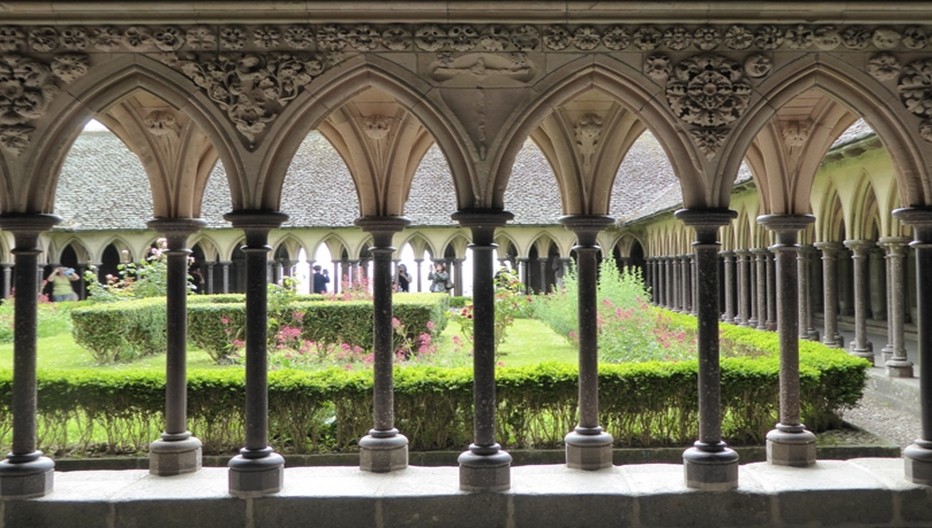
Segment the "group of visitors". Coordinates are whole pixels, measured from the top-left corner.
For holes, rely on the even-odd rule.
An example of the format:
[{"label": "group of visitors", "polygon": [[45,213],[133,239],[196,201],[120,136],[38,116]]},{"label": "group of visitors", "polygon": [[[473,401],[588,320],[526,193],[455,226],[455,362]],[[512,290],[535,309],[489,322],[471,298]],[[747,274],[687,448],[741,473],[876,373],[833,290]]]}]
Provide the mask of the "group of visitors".
[{"label": "group of visitors", "polygon": [[[439,293],[445,293],[454,288],[454,285],[450,278],[450,275],[443,263],[438,262],[434,264],[434,269],[428,274],[428,278],[431,282],[429,289],[430,292]],[[405,264],[398,264],[396,274],[394,280],[395,290],[399,292],[409,292],[412,278]]]}]

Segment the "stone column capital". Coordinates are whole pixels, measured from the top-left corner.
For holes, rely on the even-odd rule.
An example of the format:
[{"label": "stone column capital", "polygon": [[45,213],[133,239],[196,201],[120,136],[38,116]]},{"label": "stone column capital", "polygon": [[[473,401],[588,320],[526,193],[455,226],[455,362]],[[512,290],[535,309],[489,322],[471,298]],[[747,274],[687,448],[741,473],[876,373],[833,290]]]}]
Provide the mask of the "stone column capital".
[{"label": "stone column capital", "polygon": [[871,240],[847,240],[842,243],[854,253],[854,257],[859,258],[865,257],[868,249],[875,246],[875,243]]},{"label": "stone column capital", "polygon": [[278,212],[270,211],[248,210],[232,211],[224,215],[224,219],[232,224],[234,228],[243,229],[246,235],[246,243],[247,247],[259,247],[267,245],[268,232],[272,229],[280,227],[284,222],[288,220],[288,215]]},{"label": "stone column capital", "polygon": [[368,216],[357,218],[354,222],[355,225],[373,236],[373,245],[376,247],[387,247],[391,246],[393,235],[402,230],[411,223],[410,219],[400,216]]},{"label": "stone column capital", "polygon": [[177,250],[186,247],[187,238],[207,225],[203,219],[197,218],[156,218],[147,222],[147,227],[163,235],[167,240],[169,250]]},{"label": "stone column capital", "polygon": [[61,217],[51,214],[11,213],[0,215],[0,229],[11,232],[15,239],[15,246],[11,253],[15,254],[18,252],[36,250],[39,234],[48,231],[53,227],[61,222]]},{"label": "stone column capital", "polygon": [[451,216],[452,220],[458,223],[463,227],[469,228],[472,234],[474,244],[485,246],[490,246],[495,245],[493,241],[495,229],[504,225],[509,221],[513,219],[513,214],[504,210],[494,209],[465,209],[458,211]]},{"label": "stone column capital", "polygon": [[837,252],[841,250],[843,246],[840,242],[832,241],[827,241],[825,242],[818,242],[814,244],[814,247],[822,252],[824,256],[830,256],[834,257]]},{"label": "stone column capital", "polygon": [[598,233],[614,223],[614,219],[608,216],[594,215],[567,215],[559,218],[558,221],[576,234],[579,246],[596,246],[596,238]]},{"label": "stone column capital", "polygon": [[723,208],[709,208],[705,209],[693,208],[676,210],[674,216],[688,226],[693,227],[696,233],[696,239],[693,245],[718,244],[717,237],[719,228],[729,224],[737,215],[736,211]]},{"label": "stone column capital", "polygon": [[890,252],[904,248],[912,241],[907,237],[880,237],[877,242],[878,246],[886,249]]},{"label": "stone column capital", "polygon": [[762,215],[757,217],[757,222],[769,230],[775,233],[777,245],[782,246],[796,246],[799,232],[809,225],[814,222],[815,218],[811,215],[801,214],[771,214],[769,215]]},{"label": "stone column capital", "polygon": [[732,260],[734,260],[735,256],[735,251],[729,250],[723,250],[725,251],[720,251],[719,255],[724,259],[727,261]]}]

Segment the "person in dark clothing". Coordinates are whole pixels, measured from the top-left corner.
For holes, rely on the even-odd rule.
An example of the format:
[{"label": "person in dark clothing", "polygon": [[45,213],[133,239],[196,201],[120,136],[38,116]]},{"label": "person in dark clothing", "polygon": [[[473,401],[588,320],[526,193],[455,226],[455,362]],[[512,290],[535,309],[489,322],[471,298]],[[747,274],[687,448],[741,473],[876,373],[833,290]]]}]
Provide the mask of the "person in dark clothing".
[{"label": "person in dark clothing", "polygon": [[313,268],[313,293],[322,294],[327,292],[327,285],[330,281],[327,270],[322,270],[321,265],[315,265]]},{"label": "person in dark clothing", "polygon": [[405,264],[400,264],[398,265],[396,282],[399,292],[409,292],[411,277],[409,273],[407,272]]}]

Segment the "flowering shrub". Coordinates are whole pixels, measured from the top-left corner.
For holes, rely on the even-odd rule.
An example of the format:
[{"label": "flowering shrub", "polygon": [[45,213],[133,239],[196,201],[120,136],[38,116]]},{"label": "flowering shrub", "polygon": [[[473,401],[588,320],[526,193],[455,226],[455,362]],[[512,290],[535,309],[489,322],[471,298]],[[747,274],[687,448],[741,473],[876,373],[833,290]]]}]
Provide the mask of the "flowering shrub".
[{"label": "flowering shrub", "polygon": [[[522,285],[518,278],[510,272],[502,270],[495,275],[495,296],[494,300],[495,320],[494,330],[495,334],[495,344],[496,350],[504,342],[508,328],[513,324],[515,318],[526,313],[530,299],[521,293]],[[468,342],[472,343],[474,332],[474,304],[469,300],[465,306],[454,313],[454,317],[459,324],[462,334]]]},{"label": "flowering shrub", "polygon": [[[695,343],[695,333],[672,321],[667,313],[653,307],[648,302],[648,294],[639,271],[635,268],[618,269],[612,259],[602,261],[599,271],[597,326],[598,330],[600,355],[603,361],[616,363],[658,360],[678,361],[694,357]],[[563,288],[538,301],[536,311],[539,317],[556,331],[577,343],[578,313],[577,309],[578,289],[577,275],[572,271],[565,276]]]},{"label": "flowering shrub", "polygon": [[[117,266],[118,276],[106,275],[104,284],[99,282],[96,268],[90,269],[84,273],[84,279],[87,285],[88,299],[94,302],[111,302],[135,298],[143,298],[165,296],[167,291],[168,275],[167,259],[164,253],[168,248],[166,238],[159,238],[155,247],[150,248],[145,261],[122,263]],[[187,284],[189,291],[193,292],[196,288],[193,280],[189,275]]]}]

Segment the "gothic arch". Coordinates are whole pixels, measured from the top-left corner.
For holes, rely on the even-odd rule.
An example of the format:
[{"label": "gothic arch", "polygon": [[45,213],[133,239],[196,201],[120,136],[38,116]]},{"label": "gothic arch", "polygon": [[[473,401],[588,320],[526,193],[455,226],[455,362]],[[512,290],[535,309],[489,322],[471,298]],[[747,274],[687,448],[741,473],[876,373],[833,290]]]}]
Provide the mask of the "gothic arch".
[{"label": "gothic arch", "polygon": [[373,87],[390,95],[406,110],[411,113],[430,134],[444,153],[453,175],[454,186],[460,208],[467,209],[476,206],[470,201],[474,195],[475,169],[468,152],[470,147],[464,138],[468,137],[447,114],[445,108],[429,97],[430,85],[409,71],[385,59],[375,56],[360,56],[352,58],[313,81],[302,95],[295,99],[276,120],[258,152],[263,157],[259,171],[265,176],[261,184],[261,207],[277,209],[280,199],[280,191],[285,172],[300,143],[309,131],[318,127],[321,122],[359,93]]},{"label": "gothic arch", "polygon": [[[693,147],[684,138],[664,101],[661,87],[628,65],[604,56],[579,59],[554,70],[537,83],[535,90],[542,95],[533,100],[510,120],[510,125],[495,139],[503,145],[492,158],[490,176],[495,179],[490,186],[492,195],[485,198],[492,208],[501,208],[503,195],[514,160],[524,141],[555,109],[594,88],[610,95],[623,107],[633,112],[655,136],[663,147],[678,179],[682,182],[684,203],[686,207],[709,206],[705,183],[699,177],[700,160]],[[607,200],[605,210],[593,210],[589,214],[607,214]],[[608,175],[613,181],[617,172]]]},{"label": "gothic arch", "polygon": [[[917,142],[916,121],[887,89],[860,69],[837,58],[822,54],[805,54],[774,72],[757,87],[756,96],[750,105],[745,118],[736,125],[721,148],[728,154],[721,159],[715,174],[732,175],[736,173],[745,154],[757,134],[776,114],[778,110],[806,91],[815,88],[847,107],[851,112],[864,118],[882,140],[894,162],[903,205],[918,205],[932,202],[932,182],[925,168],[930,164],[930,148]],[[715,183],[715,193],[726,202],[731,190],[733,178],[722,176]]]},{"label": "gothic arch", "polygon": [[[23,196],[7,195],[2,198],[5,207],[0,207],[5,213],[26,207],[34,211],[52,211],[55,188],[64,158],[85,124],[93,115],[103,113],[114,104],[136,92],[149,93],[189,117],[208,139],[222,161],[228,177],[234,204],[239,203],[244,185],[243,164],[236,152],[242,148],[214,104],[210,103],[193,84],[172,69],[149,58],[130,54],[93,68],[82,78],[69,87],[69,97],[57,97],[46,114],[57,116],[56,120],[48,125],[47,130],[30,148],[22,170],[31,176],[22,192]],[[197,190],[202,193],[207,174]]]}]

